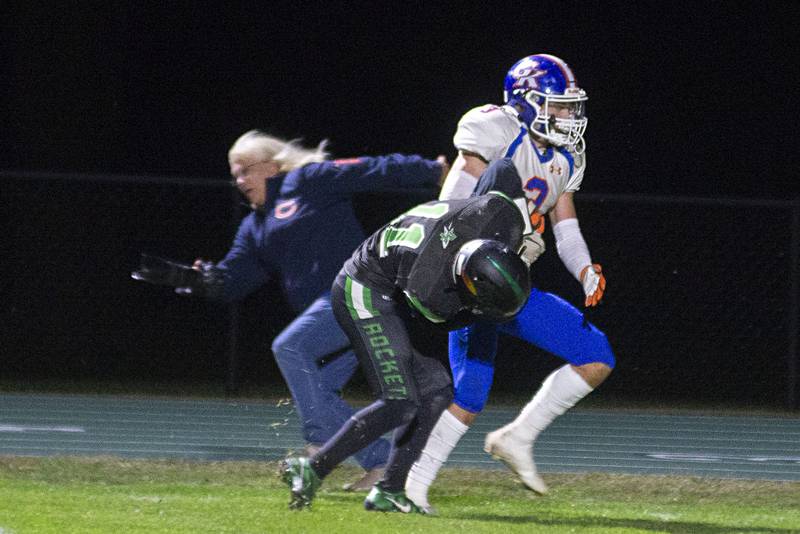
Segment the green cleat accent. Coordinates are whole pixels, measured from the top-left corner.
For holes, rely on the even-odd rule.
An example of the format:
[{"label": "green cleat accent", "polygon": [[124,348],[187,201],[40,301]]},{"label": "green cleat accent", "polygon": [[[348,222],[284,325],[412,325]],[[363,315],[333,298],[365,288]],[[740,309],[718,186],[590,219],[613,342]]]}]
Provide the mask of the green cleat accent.
[{"label": "green cleat accent", "polygon": [[305,457],[298,458],[287,458],[282,465],[282,479],[288,486],[291,492],[291,500],[288,508],[297,510],[307,508],[309,508],[317,490],[321,484],[321,480],[311,466],[309,459]]},{"label": "green cleat accent", "polygon": [[429,514],[428,510],[419,507],[415,504],[406,496],[404,491],[390,492],[382,489],[377,483],[369,493],[364,502],[365,509],[369,511],[392,512]]}]

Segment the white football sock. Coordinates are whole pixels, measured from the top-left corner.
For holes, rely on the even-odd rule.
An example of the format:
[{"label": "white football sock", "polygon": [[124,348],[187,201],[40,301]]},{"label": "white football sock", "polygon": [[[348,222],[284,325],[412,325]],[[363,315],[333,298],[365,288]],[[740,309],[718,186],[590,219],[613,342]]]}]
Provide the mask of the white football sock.
[{"label": "white football sock", "polygon": [[425,447],[419,458],[413,465],[407,476],[405,487],[407,497],[419,506],[430,506],[428,502],[428,491],[436,477],[439,470],[446,461],[450,454],[469,427],[456,418],[449,410],[445,410],[442,414],[431,432]]},{"label": "white football sock", "polygon": [[554,419],[564,413],[593,390],[577,372],[569,365],[565,365],[552,373],[546,378],[533,398],[522,410],[515,420],[507,426],[512,429],[512,435],[523,442],[532,443],[545,428],[551,424]]}]

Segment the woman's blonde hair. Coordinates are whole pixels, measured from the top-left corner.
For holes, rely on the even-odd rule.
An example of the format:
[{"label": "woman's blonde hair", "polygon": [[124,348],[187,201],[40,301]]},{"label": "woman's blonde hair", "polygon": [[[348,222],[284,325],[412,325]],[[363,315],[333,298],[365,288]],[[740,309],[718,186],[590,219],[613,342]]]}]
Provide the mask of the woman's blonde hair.
[{"label": "woman's blonde hair", "polygon": [[324,140],[314,149],[309,149],[302,146],[299,139],[291,140],[284,140],[267,134],[258,130],[250,130],[239,137],[229,150],[228,159],[231,165],[237,160],[243,157],[252,157],[261,161],[273,161],[278,164],[281,172],[287,172],[311,163],[322,162],[330,155],[325,151],[328,141]]}]

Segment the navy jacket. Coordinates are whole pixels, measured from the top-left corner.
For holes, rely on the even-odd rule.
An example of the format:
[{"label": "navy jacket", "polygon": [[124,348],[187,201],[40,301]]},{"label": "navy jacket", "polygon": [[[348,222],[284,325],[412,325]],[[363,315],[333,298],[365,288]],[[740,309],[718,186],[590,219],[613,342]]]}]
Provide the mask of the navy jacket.
[{"label": "navy jacket", "polygon": [[241,299],[271,278],[277,278],[289,303],[296,312],[302,311],[324,292],[329,291],[334,278],[344,263],[365,238],[364,232],[355,215],[351,201],[353,193],[408,188],[432,188],[439,180],[443,168],[436,162],[419,157],[394,154],[387,156],[328,161],[310,164],[267,180],[267,199],[263,210],[254,211],[242,220],[231,249],[217,266],[224,276],[223,298],[228,301]]}]

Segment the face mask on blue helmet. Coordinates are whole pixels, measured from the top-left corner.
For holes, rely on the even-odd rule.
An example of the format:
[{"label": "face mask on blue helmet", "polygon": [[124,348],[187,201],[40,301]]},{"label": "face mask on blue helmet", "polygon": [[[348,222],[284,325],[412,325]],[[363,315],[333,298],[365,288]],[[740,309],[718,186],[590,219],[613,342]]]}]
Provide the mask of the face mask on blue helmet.
[{"label": "face mask on blue helmet", "polygon": [[583,137],[588,121],[585,112],[585,103],[588,99],[584,90],[578,87],[575,77],[570,67],[562,60],[554,56],[543,54],[538,54],[522,58],[509,69],[504,82],[504,99],[506,104],[515,105],[519,111],[519,117],[530,129],[531,133],[557,146],[565,146],[579,154],[585,150],[585,141]]}]

